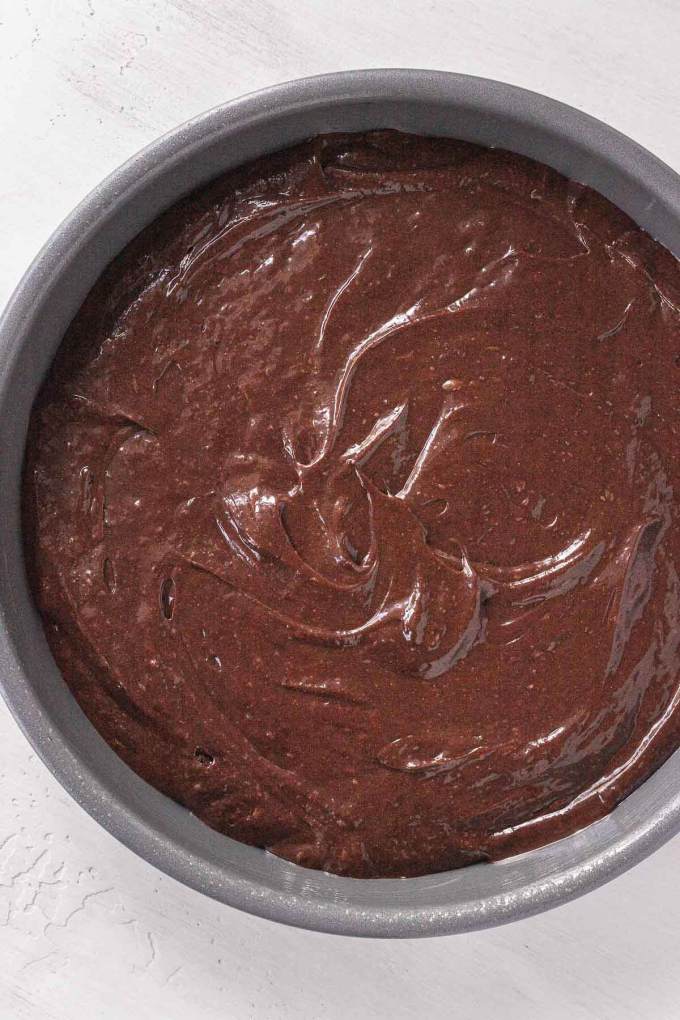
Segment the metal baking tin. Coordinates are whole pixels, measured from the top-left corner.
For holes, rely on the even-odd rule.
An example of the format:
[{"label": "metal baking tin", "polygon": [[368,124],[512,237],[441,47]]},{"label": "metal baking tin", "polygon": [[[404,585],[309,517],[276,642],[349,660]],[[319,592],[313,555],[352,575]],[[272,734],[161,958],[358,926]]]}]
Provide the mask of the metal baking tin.
[{"label": "metal baking tin", "polygon": [[68,792],[112,834],[158,868],[215,899],[263,917],[311,929],[362,936],[411,937],[461,932],[496,925],[550,908],[606,882],[649,854],[680,829],[680,752],[673,756],[606,818],[561,841],[508,860],[415,879],[356,880],[308,870],[216,833],[134,774],[104,742],[76,704],[53,661],[27,587],[21,548],[20,477],[30,407],[67,325],[104,267],[135,234],[175,200],[232,166],[322,132],[390,127],[427,134],[446,135],[525,153],[599,190],[680,257],[680,177],[646,150],[603,123],[546,97],[493,81],[443,72],[389,69],[345,72],[290,82],[229,102],[200,116],[162,137],[115,171],[81,203],[52,236],[21,281],[0,323],[0,684],[8,706],[36,752]]}]

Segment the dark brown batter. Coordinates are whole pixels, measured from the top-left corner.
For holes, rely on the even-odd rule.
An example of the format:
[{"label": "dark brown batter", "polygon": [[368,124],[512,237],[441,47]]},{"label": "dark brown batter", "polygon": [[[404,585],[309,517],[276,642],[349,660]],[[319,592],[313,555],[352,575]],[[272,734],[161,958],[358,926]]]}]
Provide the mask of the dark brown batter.
[{"label": "dark brown batter", "polygon": [[30,574],[54,655],[80,704],[106,739],[137,772],[222,832],[307,866],[355,876],[417,875],[520,852],[566,835],[607,812],[680,744],[680,534],[678,530],[680,334],[680,265],[603,197],[530,160],[464,143],[381,133],[324,137],[230,173],[165,214],[113,262],[79,311],[33,415],[25,480],[25,518]]}]

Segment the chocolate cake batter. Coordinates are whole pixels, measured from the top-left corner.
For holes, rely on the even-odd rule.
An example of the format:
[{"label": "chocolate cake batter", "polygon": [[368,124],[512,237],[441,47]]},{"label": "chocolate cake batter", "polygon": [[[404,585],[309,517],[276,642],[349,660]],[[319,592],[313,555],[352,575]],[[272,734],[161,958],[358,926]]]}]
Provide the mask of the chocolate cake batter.
[{"label": "chocolate cake batter", "polygon": [[323,137],[229,173],[163,215],[114,260],[77,314],[33,414],[25,475],[25,529],[31,581],[54,656],[78,701],[103,736],[138,773],[220,831],[303,865],[352,876],[408,876],[506,856],[554,840],[605,814],[680,744],[680,577],[679,487],[680,269],[675,259],[601,196],[528,159],[463,143],[381,133]]}]

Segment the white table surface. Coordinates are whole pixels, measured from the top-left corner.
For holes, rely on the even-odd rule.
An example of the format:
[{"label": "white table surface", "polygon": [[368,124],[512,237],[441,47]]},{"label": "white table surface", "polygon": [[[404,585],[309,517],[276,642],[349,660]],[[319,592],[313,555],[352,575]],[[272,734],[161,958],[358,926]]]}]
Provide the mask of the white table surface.
[{"label": "white table surface", "polygon": [[[2,706],[0,713],[0,1020],[147,1020],[318,1018],[499,1018],[503,1020],[676,1020],[680,1015],[680,838],[608,886],[558,910],[503,928],[464,936],[403,942],[353,940],[288,929],[223,907],[163,876],[119,844],[74,804],[42,766]],[[185,119],[232,96],[292,77],[352,67],[408,66],[450,69],[507,80],[568,102],[614,124],[680,170],[680,4],[675,0],[140,0],[0,0],[0,304],[5,301],[32,256],[65,214],[107,173],[144,144]]]}]

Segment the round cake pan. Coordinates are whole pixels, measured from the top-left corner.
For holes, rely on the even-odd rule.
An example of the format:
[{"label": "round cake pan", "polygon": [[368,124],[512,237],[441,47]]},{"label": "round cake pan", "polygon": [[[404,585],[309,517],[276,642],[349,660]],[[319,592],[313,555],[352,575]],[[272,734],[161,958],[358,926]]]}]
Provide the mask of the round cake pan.
[{"label": "round cake pan", "polygon": [[177,128],[128,161],[84,200],[52,236],[22,280],[0,323],[0,681],[6,702],[36,752],[71,795],[112,834],[158,868],[222,902],[274,920],[322,931],[365,936],[410,937],[460,932],[504,923],[552,907],[606,882],[649,854],[680,828],[680,752],[674,755],[606,818],[559,842],[508,860],[415,879],[358,880],[307,870],[216,833],[135,775],[102,740],[73,699],[52,658],[28,590],[22,555],[20,481],[29,413],[37,391],[71,319],[102,270],[133,236],[178,198],[230,167],[322,132],[385,128],[460,138],[527,154],[599,190],[680,257],[680,178],[646,150],[599,121],[545,97],[493,81],[434,71],[373,70],[341,73],[291,82],[227,103]]}]

